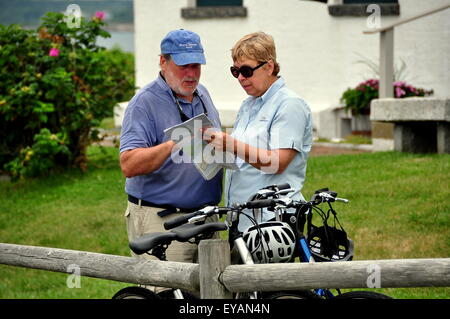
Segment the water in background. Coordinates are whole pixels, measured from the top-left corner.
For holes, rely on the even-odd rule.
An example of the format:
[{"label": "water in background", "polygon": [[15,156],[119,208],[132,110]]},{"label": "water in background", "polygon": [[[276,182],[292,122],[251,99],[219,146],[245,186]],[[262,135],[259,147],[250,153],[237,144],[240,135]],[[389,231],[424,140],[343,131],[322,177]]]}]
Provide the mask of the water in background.
[{"label": "water in background", "polygon": [[101,46],[105,47],[109,49],[116,45],[120,46],[121,49],[126,52],[134,53],[134,31],[109,31],[112,37],[106,39],[99,37],[97,40],[97,44]]}]

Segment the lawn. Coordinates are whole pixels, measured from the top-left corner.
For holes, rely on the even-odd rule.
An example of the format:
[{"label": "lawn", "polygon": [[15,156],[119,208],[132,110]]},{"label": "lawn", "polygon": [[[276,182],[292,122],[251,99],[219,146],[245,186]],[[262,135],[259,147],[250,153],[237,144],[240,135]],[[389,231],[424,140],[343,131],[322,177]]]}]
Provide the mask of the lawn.
[{"label": "lawn", "polygon": [[[350,199],[350,204],[335,204],[341,222],[355,243],[355,259],[427,258],[450,257],[450,229],[449,206],[450,155],[416,155],[391,152],[317,157],[309,159],[307,178],[303,193],[308,198],[317,188],[328,187],[338,192],[338,196]],[[128,256],[127,240],[123,215],[126,205],[126,196],[124,192],[124,180],[118,165],[118,150],[114,148],[104,148],[105,154],[97,146],[89,149],[90,165],[86,173],[73,170],[37,179],[12,184],[6,181],[0,181],[0,242],[62,248]],[[128,284],[104,280],[82,277],[81,288],[67,288],[68,275],[59,273],[0,265],[0,298],[109,298],[118,290]],[[402,289],[376,289],[397,298],[450,298],[450,288],[406,288]]]}]

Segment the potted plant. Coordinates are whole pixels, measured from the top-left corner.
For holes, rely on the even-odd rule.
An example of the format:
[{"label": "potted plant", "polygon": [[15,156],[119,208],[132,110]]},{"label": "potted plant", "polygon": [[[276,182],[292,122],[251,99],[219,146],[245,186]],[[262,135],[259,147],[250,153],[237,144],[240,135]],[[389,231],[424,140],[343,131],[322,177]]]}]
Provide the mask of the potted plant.
[{"label": "potted plant", "polygon": [[[365,115],[370,114],[370,103],[372,99],[378,98],[379,84],[379,80],[373,78],[360,83],[354,88],[349,88],[342,94],[341,101],[344,105],[345,110],[351,110],[352,115]],[[426,90],[422,88],[416,88],[403,81],[396,81],[393,88],[395,98],[401,98],[417,96],[427,96],[433,94],[433,90]]]}]

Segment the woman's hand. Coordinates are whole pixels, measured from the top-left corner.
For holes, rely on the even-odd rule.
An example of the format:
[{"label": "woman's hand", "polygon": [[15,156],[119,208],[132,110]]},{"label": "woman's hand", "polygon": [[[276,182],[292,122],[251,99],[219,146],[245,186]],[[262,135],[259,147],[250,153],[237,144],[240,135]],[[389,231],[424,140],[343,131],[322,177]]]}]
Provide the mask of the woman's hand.
[{"label": "woman's hand", "polygon": [[297,151],[293,149],[280,149],[268,150],[254,147],[237,140],[216,128],[202,128],[202,138],[216,149],[223,152],[227,151],[239,157],[256,168],[266,173],[275,174],[282,174],[284,171],[293,159],[297,153]]},{"label": "woman's hand", "polygon": [[207,143],[211,145],[217,150],[224,152],[226,151],[233,152],[232,148],[233,138],[224,132],[223,132],[219,129],[211,127],[207,128],[202,128],[202,139],[206,141]]}]

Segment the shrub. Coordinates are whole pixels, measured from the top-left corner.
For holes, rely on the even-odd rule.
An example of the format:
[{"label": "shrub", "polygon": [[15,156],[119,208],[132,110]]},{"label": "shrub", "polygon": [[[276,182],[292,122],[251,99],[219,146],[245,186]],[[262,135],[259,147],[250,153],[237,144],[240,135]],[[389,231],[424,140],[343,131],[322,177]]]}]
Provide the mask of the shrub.
[{"label": "shrub", "polygon": [[88,21],[82,17],[79,27],[69,27],[61,13],[48,13],[37,30],[24,30],[19,25],[0,26],[0,137],[0,166],[15,178],[39,175],[56,166],[75,166],[85,170],[87,161],[85,148],[99,138],[97,128],[103,119],[113,115],[113,107],[119,102],[127,100],[134,94],[134,66],[129,54],[125,54],[118,49],[110,51],[96,45],[97,36],[110,37],[109,33],[102,28],[105,24],[100,13]]},{"label": "shrub", "polygon": [[[379,81],[376,79],[369,79],[369,80],[362,82],[355,88],[348,88],[343,94],[340,101],[343,102],[345,106],[345,110],[351,110],[354,115],[369,113],[370,111],[370,103],[372,99],[378,99]],[[416,88],[402,81],[394,82],[394,98],[402,98],[416,96],[424,96],[433,94],[433,90],[427,90],[420,88]]]}]

